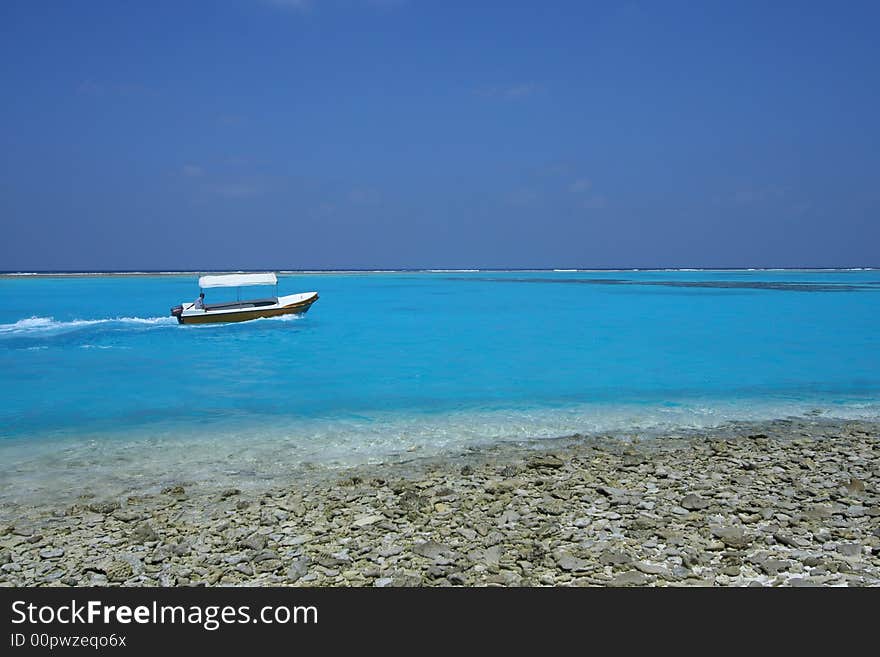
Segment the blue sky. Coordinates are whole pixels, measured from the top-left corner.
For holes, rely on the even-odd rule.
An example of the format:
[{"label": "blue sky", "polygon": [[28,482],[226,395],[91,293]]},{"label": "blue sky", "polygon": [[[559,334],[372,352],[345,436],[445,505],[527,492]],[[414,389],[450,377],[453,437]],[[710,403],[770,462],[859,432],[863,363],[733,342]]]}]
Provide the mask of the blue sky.
[{"label": "blue sky", "polygon": [[880,266],[880,120],[878,3],[740,2],[430,2],[426,0],[273,0],[52,2],[7,0],[0,5],[0,227],[0,270],[27,270],[455,267]]}]

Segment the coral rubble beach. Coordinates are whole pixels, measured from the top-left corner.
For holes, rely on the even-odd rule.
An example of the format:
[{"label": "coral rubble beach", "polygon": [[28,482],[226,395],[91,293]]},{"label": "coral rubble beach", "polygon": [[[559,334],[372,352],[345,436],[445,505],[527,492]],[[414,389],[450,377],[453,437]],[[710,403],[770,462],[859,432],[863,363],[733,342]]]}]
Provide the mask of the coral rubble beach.
[{"label": "coral rubble beach", "polygon": [[70,506],[17,508],[17,517],[0,525],[0,586],[180,586],[184,585],[315,586],[749,586],[875,586],[880,584],[880,422],[803,419],[734,425],[719,430],[638,441],[617,438],[575,436],[532,444],[501,444],[452,458],[420,460],[409,464],[359,466],[333,475],[260,491],[218,490],[202,484],[172,486],[157,494],[132,495],[124,499],[86,499]]}]

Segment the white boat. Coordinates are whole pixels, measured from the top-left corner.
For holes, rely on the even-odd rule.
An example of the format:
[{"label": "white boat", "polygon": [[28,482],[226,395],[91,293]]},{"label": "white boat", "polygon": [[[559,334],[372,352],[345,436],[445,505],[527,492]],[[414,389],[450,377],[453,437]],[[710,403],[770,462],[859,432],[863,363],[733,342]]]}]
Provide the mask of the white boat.
[{"label": "white boat", "polygon": [[[310,292],[281,296],[277,295],[277,278],[275,273],[207,275],[199,278],[200,292],[213,288],[238,288],[238,295],[235,301],[216,303],[206,303],[198,308],[195,302],[183,303],[171,309],[171,315],[177,318],[180,324],[197,324],[247,321],[263,317],[274,317],[289,314],[301,314],[306,312],[319,297],[317,292]],[[241,288],[252,286],[275,286],[275,296],[269,297],[241,300]]]}]

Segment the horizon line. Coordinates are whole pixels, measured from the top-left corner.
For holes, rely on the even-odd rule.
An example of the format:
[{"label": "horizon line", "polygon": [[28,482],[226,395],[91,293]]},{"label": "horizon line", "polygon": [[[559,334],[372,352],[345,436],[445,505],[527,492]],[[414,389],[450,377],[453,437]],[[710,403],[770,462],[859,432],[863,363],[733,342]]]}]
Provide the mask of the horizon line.
[{"label": "horizon line", "polygon": [[441,273],[514,272],[551,272],[560,273],[642,271],[656,272],[660,271],[681,272],[735,271],[739,272],[762,271],[877,271],[880,266],[821,267],[809,266],[786,267],[621,267],[563,267],[483,268],[477,267],[355,268],[253,269],[159,269],[155,270],[137,269],[78,270],[71,269],[45,270],[0,270],[0,277],[47,276],[156,275],[170,275],[216,273],[244,273],[262,271],[272,271],[281,273]]}]

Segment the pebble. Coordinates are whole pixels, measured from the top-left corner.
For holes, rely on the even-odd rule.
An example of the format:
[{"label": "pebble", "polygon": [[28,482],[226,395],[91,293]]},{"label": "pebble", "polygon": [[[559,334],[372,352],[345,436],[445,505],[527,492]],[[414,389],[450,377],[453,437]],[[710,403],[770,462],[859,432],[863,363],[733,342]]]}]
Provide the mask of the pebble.
[{"label": "pebble", "polygon": [[669,436],[628,444],[611,437],[570,437],[547,448],[509,443],[468,452],[466,465],[454,458],[414,457],[413,463],[364,466],[267,490],[213,489],[199,484],[188,497],[183,486],[168,486],[161,495],[135,494],[122,505],[114,500],[80,501],[64,509],[47,506],[16,507],[14,517],[0,518],[0,584],[11,586],[181,586],[185,585],[392,586],[663,586],[880,586],[880,494],[880,423],[794,419],[728,428],[694,437]]},{"label": "pebble", "polygon": [[56,559],[62,557],[65,553],[64,549],[60,548],[45,548],[39,551],[39,556],[43,559]]}]

